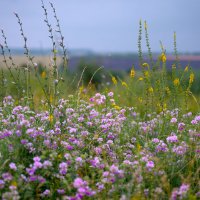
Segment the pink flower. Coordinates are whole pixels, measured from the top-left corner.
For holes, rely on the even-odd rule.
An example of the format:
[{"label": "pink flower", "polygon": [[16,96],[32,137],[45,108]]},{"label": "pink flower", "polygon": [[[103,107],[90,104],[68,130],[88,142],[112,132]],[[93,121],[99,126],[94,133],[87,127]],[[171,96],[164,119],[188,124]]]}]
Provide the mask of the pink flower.
[{"label": "pink flower", "polygon": [[172,118],[170,122],[172,123],[176,123],[177,121],[177,119],[176,118]]},{"label": "pink flower", "polygon": [[147,169],[150,170],[153,168],[155,167],[153,166],[155,166],[153,161],[148,161],[146,164]]},{"label": "pink flower", "polygon": [[75,188],[79,188],[85,186],[83,185],[87,185],[87,182],[82,180],[81,178],[76,178],[73,183],[73,185]]},{"label": "pink flower", "polygon": [[17,169],[17,168],[15,164],[15,162],[14,164],[13,162],[9,164],[10,169],[13,169],[15,172]]}]

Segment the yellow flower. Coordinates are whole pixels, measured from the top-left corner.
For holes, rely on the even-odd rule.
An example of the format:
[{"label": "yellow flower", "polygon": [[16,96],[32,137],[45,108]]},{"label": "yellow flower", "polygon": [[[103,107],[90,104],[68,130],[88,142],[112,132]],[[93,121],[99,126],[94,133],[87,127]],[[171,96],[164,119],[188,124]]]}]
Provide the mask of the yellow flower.
[{"label": "yellow flower", "polygon": [[16,181],[12,181],[11,184],[13,186],[17,187],[17,182]]},{"label": "yellow flower", "polygon": [[121,81],[122,86],[127,87],[128,87],[127,83],[123,81],[122,83]]},{"label": "yellow flower", "polygon": [[130,72],[130,77],[133,78],[135,77],[135,72],[134,67],[133,67]]},{"label": "yellow flower", "polygon": [[162,53],[160,58],[163,63],[167,62],[166,61],[166,57],[165,53]]},{"label": "yellow flower", "polygon": [[117,110],[120,110],[120,107],[116,105],[113,107]]},{"label": "yellow flower", "polygon": [[115,77],[113,75],[112,77],[112,81],[115,86],[117,83],[117,81]]},{"label": "yellow flower", "polygon": [[166,87],[165,90],[167,94],[170,94],[171,91],[170,91],[169,87]]},{"label": "yellow flower", "polygon": [[143,79],[143,77],[139,77],[139,79],[137,80],[142,81]]},{"label": "yellow flower", "polygon": [[148,88],[148,92],[151,93],[153,93],[154,92],[153,87],[149,87],[151,88]]},{"label": "yellow flower", "polygon": [[173,82],[174,86],[179,86],[180,85],[180,81],[179,78],[176,78]]},{"label": "yellow flower", "polygon": [[44,70],[41,74],[42,79],[43,78],[46,78],[46,72]]},{"label": "yellow flower", "polygon": [[53,120],[53,115],[51,113],[49,116],[49,121],[52,122]]},{"label": "yellow flower", "polygon": [[189,67],[188,65],[187,65],[184,70],[186,73],[188,71]]},{"label": "yellow flower", "polygon": [[137,148],[138,153],[141,149],[141,146],[138,142],[137,147]]},{"label": "yellow flower", "polygon": [[149,76],[149,72],[148,71],[144,71],[144,75],[147,79]]},{"label": "yellow flower", "polygon": [[149,67],[149,64],[147,63],[143,63],[142,66],[145,67]]},{"label": "yellow flower", "polygon": [[192,84],[194,80],[194,74],[193,71],[190,75],[189,82],[189,84]]},{"label": "yellow flower", "polygon": [[62,158],[62,155],[60,154],[58,154],[57,158],[60,159]]},{"label": "yellow flower", "polygon": [[79,88],[79,92],[82,93],[84,89],[84,87],[82,86],[80,87]]},{"label": "yellow flower", "polygon": [[139,97],[138,100],[141,104],[143,101],[142,97]]},{"label": "yellow flower", "polygon": [[54,96],[50,95],[50,99],[49,100],[51,104],[53,101],[53,97]]}]

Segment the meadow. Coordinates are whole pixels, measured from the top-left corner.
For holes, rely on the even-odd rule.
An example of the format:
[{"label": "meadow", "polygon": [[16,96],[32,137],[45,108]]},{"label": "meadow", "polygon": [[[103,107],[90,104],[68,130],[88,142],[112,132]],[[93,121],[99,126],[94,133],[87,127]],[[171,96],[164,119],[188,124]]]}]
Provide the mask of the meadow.
[{"label": "meadow", "polygon": [[[25,65],[20,66],[15,63],[4,32],[1,30],[3,42],[0,46],[4,65],[1,67],[0,92],[0,196],[3,200],[12,199],[64,199],[68,200],[95,199],[103,200],[110,199],[128,200],[145,199],[169,199],[173,200],[184,199],[200,199],[200,118],[199,110],[198,78],[190,65],[181,66],[176,46],[176,34],[174,34],[174,55],[176,59],[170,68],[167,64],[167,53],[161,42],[161,52],[157,57],[156,62],[153,58],[149,42],[148,30],[146,22],[139,21],[138,50],[139,61],[138,65],[139,71],[134,65],[126,74],[122,74],[112,71],[104,71],[101,67],[89,65],[82,65],[76,73],[68,72],[68,61],[67,52],[54,5],[50,4],[56,23],[57,31],[60,36],[60,43],[56,43],[53,33],[53,28],[48,19],[49,14],[42,1],[42,7],[52,46],[51,58],[49,64],[45,66],[36,62],[28,47],[28,40],[24,34],[22,21],[17,13],[16,16],[24,43],[24,50],[27,61]],[[148,54],[148,61],[145,60],[141,46],[143,34],[146,43]]]}]

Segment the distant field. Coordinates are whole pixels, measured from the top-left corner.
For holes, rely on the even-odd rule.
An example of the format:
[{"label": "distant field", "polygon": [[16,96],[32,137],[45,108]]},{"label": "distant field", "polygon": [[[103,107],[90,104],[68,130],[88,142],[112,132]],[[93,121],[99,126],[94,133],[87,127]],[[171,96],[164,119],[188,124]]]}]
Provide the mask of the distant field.
[{"label": "distant field", "polygon": [[[121,54],[123,55],[117,54],[119,55],[112,54],[110,55],[107,54],[103,55],[95,55],[75,56],[71,56],[69,60],[69,68],[73,70],[74,69],[79,65],[82,60],[86,63],[93,63],[100,66],[104,66],[106,69],[119,70],[129,70],[132,66],[134,63],[135,69],[139,69],[138,62],[138,57],[135,55],[127,54],[129,55]],[[180,55],[179,58],[180,58],[181,66],[184,67],[189,64],[195,70],[196,70],[200,69],[200,55]],[[49,55],[46,55],[42,56],[35,56],[34,62],[38,63],[42,63],[43,65],[48,66],[51,62],[51,56]],[[13,58],[16,64],[19,65],[26,63],[27,63],[27,59],[25,56],[21,55],[15,55],[17,56],[13,56]],[[167,58],[167,67],[170,68],[172,64],[173,64],[175,59],[173,55],[168,55]],[[62,60],[61,57],[57,57],[57,61],[58,65],[61,64]],[[3,59],[1,55],[0,58],[0,66],[4,66],[3,62],[2,61]]]}]

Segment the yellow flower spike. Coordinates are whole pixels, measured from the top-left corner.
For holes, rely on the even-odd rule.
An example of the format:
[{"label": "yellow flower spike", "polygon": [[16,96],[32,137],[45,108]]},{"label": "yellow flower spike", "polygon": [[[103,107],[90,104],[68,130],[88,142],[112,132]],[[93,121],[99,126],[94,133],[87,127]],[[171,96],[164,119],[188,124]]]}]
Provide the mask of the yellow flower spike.
[{"label": "yellow flower spike", "polygon": [[117,84],[117,80],[113,75],[112,77],[112,81],[115,86]]},{"label": "yellow flower spike", "polygon": [[84,87],[82,86],[79,88],[79,92],[82,93],[84,89]]},{"label": "yellow flower spike", "polygon": [[60,159],[62,158],[62,155],[60,154],[58,154],[57,158]]},{"label": "yellow flower spike", "polygon": [[154,91],[153,87],[149,87],[151,88],[148,88],[148,92],[151,93],[155,92]]},{"label": "yellow flower spike", "polygon": [[184,72],[188,72],[189,66],[187,65],[184,70]]},{"label": "yellow flower spike", "polygon": [[42,79],[43,78],[46,78],[46,72],[44,70],[41,74]]},{"label": "yellow flower spike", "polygon": [[53,97],[54,96],[50,95],[50,99],[49,100],[51,104],[53,101]]},{"label": "yellow flower spike", "polygon": [[134,78],[136,73],[135,74],[134,66],[133,66],[130,72],[130,77],[133,78]]},{"label": "yellow flower spike", "polygon": [[139,97],[138,100],[141,104],[143,101],[142,97]]},{"label": "yellow flower spike", "polygon": [[114,107],[116,110],[120,110],[121,108],[119,106],[115,105]]},{"label": "yellow flower spike", "polygon": [[174,86],[179,86],[180,85],[180,81],[179,78],[176,78],[173,82]]},{"label": "yellow flower spike", "polygon": [[161,61],[164,63],[165,63],[167,59],[165,53],[162,53],[160,59],[161,57]]},{"label": "yellow flower spike", "polygon": [[142,81],[143,79],[143,77],[139,77],[139,79],[137,80]]},{"label": "yellow flower spike", "polygon": [[137,147],[137,151],[140,152],[141,148],[141,146],[138,142]]},{"label": "yellow flower spike", "polygon": [[149,77],[149,73],[150,72],[146,71],[145,70],[144,75],[147,79]]},{"label": "yellow flower spike", "polygon": [[49,116],[49,121],[52,122],[53,122],[53,115],[51,113]]},{"label": "yellow flower spike", "polygon": [[168,110],[167,109],[167,104],[165,102],[163,106],[164,111]]},{"label": "yellow flower spike", "polygon": [[123,81],[122,83],[121,81],[122,86],[127,87],[128,87],[127,83]]},{"label": "yellow flower spike", "polygon": [[12,181],[11,184],[13,186],[17,187],[17,182],[16,181]]},{"label": "yellow flower spike", "polygon": [[165,90],[167,94],[170,94],[171,92],[168,86],[167,88],[166,86]]},{"label": "yellow flower spike", "polygon": [[189,84],[192,84],[194,80],[194,74],[193,71],[190,75],[189,80]]},{"label": "yellow flower spike", "polygon": [[149,67],[149,64],[147,63],[143,63],[142,66],[145,67]]}]

